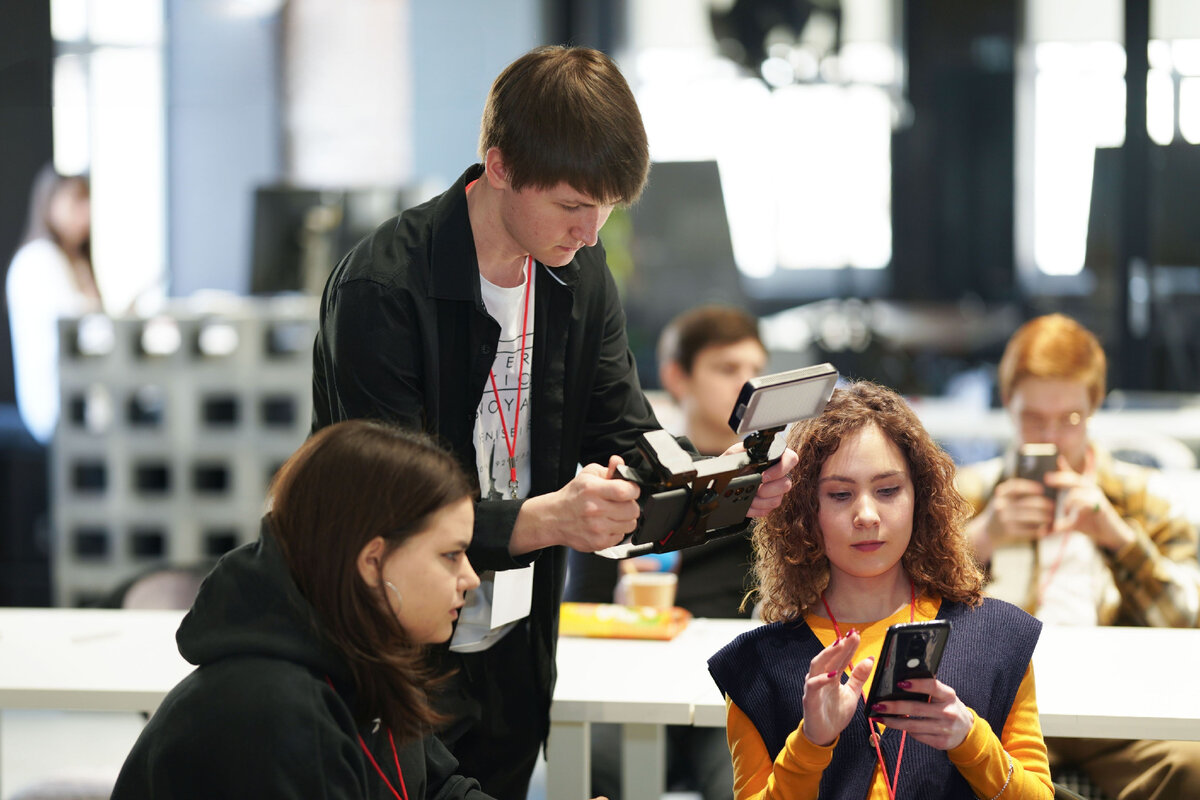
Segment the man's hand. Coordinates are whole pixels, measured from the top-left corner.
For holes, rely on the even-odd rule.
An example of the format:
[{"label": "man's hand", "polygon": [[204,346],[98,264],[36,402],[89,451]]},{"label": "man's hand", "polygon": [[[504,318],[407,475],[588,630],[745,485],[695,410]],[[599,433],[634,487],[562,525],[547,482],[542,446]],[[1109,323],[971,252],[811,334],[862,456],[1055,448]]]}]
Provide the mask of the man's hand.
[{"label": "man's hand", "polygon": [[1055,503],[1044,495],[1043,483],[1022,478],[1012,478],[997,485],[990,501],[984,510],[967,524],[966,533],[975,555],[982,564],[990,561],[995,548],[999,543],[1036,540],[1049,531],[1054,519]]},{"label": "man's hand", "polygon": [[561,490],[525,500],[517,519],[510,544],[510,553],[518,555],[548,546],[563,545],[585,552],[594,552],[619,544],[636,526],[640,511],[637,501],[641,488],[632,482],[615,478],[617,467],[624,464],[623,458],[613,455],[607,467],[597,464],[588,464]]},{"label": "man's hand", "polygon": [[1079,531],[1090,537],[1097,546],[1113,553],[1136,539],[1136,535],[1112,505],[1097,483],[1093,457],[1089,449],[1083,472],[1076,472],[1061,454],[1058,460],[1058,471],[1046,474],[1046,483],[1063,493],[1061,517],[1053,524],[1053,531]]},{"label": "man's hand", "polygon": [[997,485],[986,513],[990,515],[987,524],[987,532],[992,541],[1033,541],[1048,533],[1054,520],[1055,502],[1044,495],[1045,488],[1042,483],[1022,478],[1012,478]]}]

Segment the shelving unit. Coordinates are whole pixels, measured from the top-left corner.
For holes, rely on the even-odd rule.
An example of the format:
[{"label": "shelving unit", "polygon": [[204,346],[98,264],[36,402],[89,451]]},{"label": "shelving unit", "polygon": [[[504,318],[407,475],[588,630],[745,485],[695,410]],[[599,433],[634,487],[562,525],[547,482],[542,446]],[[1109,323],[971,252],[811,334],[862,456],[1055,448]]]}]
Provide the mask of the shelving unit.
[{"label": "shelving unit", "polygon": [[154,567],[191,565],[211,560],[256,537],[267,488],[276,469],[306,437],[311,423],[311,348],[317,325],[315,298],[285,298],[241,302],[216,312],[183,308],[151,319],[88,317],[60,322],[62,412],[52,453],[53,591],[57,606],[79,606],[102,598],[133,577]]}]

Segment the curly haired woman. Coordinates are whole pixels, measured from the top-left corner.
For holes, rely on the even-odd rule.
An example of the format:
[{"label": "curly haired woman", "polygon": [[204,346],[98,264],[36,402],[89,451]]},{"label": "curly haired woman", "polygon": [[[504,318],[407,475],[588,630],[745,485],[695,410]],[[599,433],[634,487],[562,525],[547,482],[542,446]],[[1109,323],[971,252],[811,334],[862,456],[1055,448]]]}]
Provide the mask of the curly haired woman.
[{"label": "curly haired woman", "polygon": [[[954,464],[930,437],[903,399],[888,389],[864,381],[836,390],[822,415],[792,427],[788,445],[800,455],[788,497],[754,529],[755,565],[765,625],[736,639],[709,660],[710,671],[726,697],[728,734],[738,800],[749,798],[1050,798],[1053,794],[1037,709],[1031,660],[1041,623],[1014,606],[981,596],[982,577],[961,531],[970,510],[953,488]],[[893,623],[947,619],[953,628],[936,678],[914,680],[900,686],[929,696],[929,701],[897,700],[864,707],[885,632]]]}]

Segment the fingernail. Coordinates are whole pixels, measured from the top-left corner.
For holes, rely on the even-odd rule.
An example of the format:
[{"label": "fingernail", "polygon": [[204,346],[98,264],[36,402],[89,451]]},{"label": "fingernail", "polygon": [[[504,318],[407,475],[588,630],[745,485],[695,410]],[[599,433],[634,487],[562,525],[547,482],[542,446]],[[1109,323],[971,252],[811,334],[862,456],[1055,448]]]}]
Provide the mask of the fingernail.
[{"label": "fingernail", "polygon": [[832,672],[827,673],[827,677],[832,678],[833,678],[838,674],[834,671],[830,671]]},{"label": "fingernail", "polygon": [[876,703],[871,707],[871,711],[876,712],[883,712],[887,710],[886,704],[882,703]]},{"label": "fingernail", "polygon": [[897,682],[897,686],[902,689],[909,689],[911,686],[911,682],[906,680],[902,680]]}]

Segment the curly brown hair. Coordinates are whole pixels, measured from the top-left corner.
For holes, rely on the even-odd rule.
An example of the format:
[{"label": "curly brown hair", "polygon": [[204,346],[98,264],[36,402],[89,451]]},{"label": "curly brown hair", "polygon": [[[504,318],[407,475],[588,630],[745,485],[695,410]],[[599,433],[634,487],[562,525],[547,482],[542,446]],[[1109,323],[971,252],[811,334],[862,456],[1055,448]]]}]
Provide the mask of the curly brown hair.
[{"label": "curly brown hair", "polygon": [[753,533],[754,569],[762,602],[762,618],[768,622],[798,619],[817,602],[830,581],[830,569],[818,520],[819,496],[817,485],[824,463],[848,437],[869,425],[876,425],[901,451],[907,460],[914,491],[913,532],[901,562],[917,591],[972,605],[981,603],[983,576],[961,531],[971,514],[971,508],[954,488],[955,465],[949,456],[934,442],[906,402],[892,390],[865,380],[835,390],[822,415],[793,425],[787,445],[799,455],[799,465],[789,474],[793,485],[781,505],[756,522]]}]

